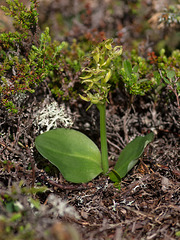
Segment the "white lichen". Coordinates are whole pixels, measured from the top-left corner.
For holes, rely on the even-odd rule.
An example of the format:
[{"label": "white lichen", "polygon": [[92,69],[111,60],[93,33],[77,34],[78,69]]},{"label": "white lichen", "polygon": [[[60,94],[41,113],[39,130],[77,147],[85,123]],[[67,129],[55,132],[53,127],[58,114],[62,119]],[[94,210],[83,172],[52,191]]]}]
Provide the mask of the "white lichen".
[{"label": "white lichen", "polygon": [[62,217],[66,216],[77,219],[80,219],[80,217],[78,213],[73,206],[69,205],[68,202],[68,201],[63,200],[60,198],[52,194],[51,193],[48,197],[48,201],[50,208],[49,213],[55,217]]},{"label": "white lichen", "polygon": [[72,114],[66,109],[64,104],[63,104],[59,107],[57,102],[53,101],[52,103],[45,104],[45,106],[36,112],[36,119],[35,123],[38,128],[38,130],[45,131],[49,131],[50,129],[54,129],[60,126],[65,128],[69,127],[69,128],[73,126]]}]

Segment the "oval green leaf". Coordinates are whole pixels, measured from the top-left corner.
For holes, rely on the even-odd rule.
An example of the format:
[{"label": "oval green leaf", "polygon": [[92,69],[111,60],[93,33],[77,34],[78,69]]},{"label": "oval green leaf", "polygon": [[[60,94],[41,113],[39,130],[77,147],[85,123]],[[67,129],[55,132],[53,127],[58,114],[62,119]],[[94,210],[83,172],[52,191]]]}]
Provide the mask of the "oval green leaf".
[{"label": "oval green leaf", "polygon": [[59,169],[63,176],[66,180],[75,183],[83,183],[90,181],[102,172],[101,163],[101,155],[99,150],[92,140],[82,133],[78,131],[70,129],[59,128],[57,129],[48,131],[40,135],[36,138],[35,143],[37,149],[43,157],[47,159]]},{"label": "oval green leaf", "polygon": [[154,134],[151,132],[145,136],[141,136],[137,137],[132,141],[126,145],[126,146],[122,151],[114,168],[117,173],[119,174],[120,178],[123,178],[134,166],[138,161],[139,156],[140,157],[148,143],[150,143],[154,138]]}]

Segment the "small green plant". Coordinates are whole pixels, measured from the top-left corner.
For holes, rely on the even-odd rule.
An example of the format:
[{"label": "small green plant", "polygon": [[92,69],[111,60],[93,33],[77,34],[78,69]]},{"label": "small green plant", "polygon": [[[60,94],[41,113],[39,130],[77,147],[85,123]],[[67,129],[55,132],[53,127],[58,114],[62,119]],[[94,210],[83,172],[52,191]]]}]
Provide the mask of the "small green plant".
[{"label": "small green plant", "polygon": [[179,77],[177,77],[175,71],[173,70],[166,70],[164,73],[164,75],[160,70],[160,75],[164,81],[168,88],[169,89],[175,94],[177,105],[180,110],[180,104],[179,100],[180,92],[180,84]]},{"label": "small green plant", "polygon": [[152,81],[155,85],[153,86],[155,94],[153,98],[155,103],[158,96],[159,98],[159,93],[166,87],[169,91],[169,93],[173,92],[176,100],[177,106],[179,109],[180,107],[179,99],[180,93],[180,69],[179,71],[180,63],[180,51],[178,50],[174,50],[170,56],[168,58],[165,54],[165,49],[161,49],[160,54],[159,56],[156,56],[154,52],[153,52],[149,54],[150,58],[150,63],[153,67],[152,72]]},{"label": "small green plant", "polygon": [[[51,80],[49,85],[53,93],[58,97],[59,95],[63,96],[68,94],[70,91],[68,87],[66,93],[61,88],[63,83],[58,79],[64,79],[64,88],[72,80],[66,76],[67,72],[71,72],[72,69],[76,69],[77,72],[80,68],[79,64],[73,58],[68,56],[68,43],[64,42],[52,42],[49,32],[48,26],[41,34],[38,25],[38,15],[37,10],[38,4],[37,0],[31,0],[30,8],[29,9],[22,3],[17,0],[13,1],[7,0],[9,7],[1,6],[6,15],[10,15],[13,19],[13,23],[15,30],[14,32],[5,32],[0,34],[0,103],[10,111],[16,113],[18,112],[18,106],[22,106],[22,104],[28,95],[26,93],[34,93],[38,85],[42,82],[47,79]],[[58,90],[57,92],[55,84],[58,80]]]},{"label": "small green plant", "polygon": [[143,95],[152,88],[152,84],[148,79],[144,78],[141,77],[139,73],[140,67],[140,66],[142,67],[143,66],[139,64],[141,63],[134,65],[132,68],[132,65],[130,61],[128,60],[124,60],[123,62],[123,66],[120,71],[125,87],[129,94],[134,95]]},{"label": "small green plant", "polygon": [[85,135],[78,131],[62,128],[48,131],[38,136],[35,141],[36,148],[42,155],[55,165],[56,165],[66,180],[76,183],[88,182],[101,173],[109,176],[111,180],[115,182],[117,186],[123,177],[128,173],[137,162],[147,144],[153,140],[153,132],[145,136],[139,136],[127,145],[121,153],[113,170],[109,171],[106,126],[106,104],[108,101],[108,93],[110,89],[110,85],[109,81],[111,77],[113,65],[113,60],[122,54],[122,47],[120,46],[113,47],[113,41],[109,39],[99,44],[91,53],[90,58],[90,66],[82,70],[85,76],[81,77],[82,81],[87,87],[84,91],[85,95],[80,97],[84,100],[90,102],[90,106],[95,103],[100,113],[100,127],[101,149],[101,153],[95,143]]},{"label": "small green plant", "polygon": [[[12,98],[18,95],[20,95],[27,91],[33,91],[32,84],[36,84],[35,76],[33,76],[36,71],[32,71],[32,66],[27,57],[28,53],[30,52],[31,46],[36,44],[37,36],[38,35],[37,30],[38,15],[37,10],[37,0],[32,0],[31,2],[30,9],[28,9],[21,3],[17,0],[13,1],[7,0],[9,7],[1,6],[1,8],[5,13],[6,15],[10,15],[13,19],[13,24],[16,31],[12,32],[4,33],[0,34],[0,84],[0,95],[1,103],[8,109],[13,112],[17,112],[17,109]],[[35,75],[38,75],[37,72]]]}]

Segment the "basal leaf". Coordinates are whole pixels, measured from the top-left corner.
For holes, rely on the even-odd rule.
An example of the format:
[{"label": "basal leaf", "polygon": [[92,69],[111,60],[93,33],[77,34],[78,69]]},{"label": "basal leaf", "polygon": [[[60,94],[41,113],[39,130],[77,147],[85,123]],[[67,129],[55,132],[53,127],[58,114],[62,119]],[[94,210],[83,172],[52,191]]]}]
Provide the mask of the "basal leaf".
[{"label": "basal leaf", "polygon": [[35,143],[37,149],[43,157],[47,159],[58,168],[66,180],[72,182],[77,183],[88,182],[94,178],[102,172],[101,163],[101,155],[99,150],[92,140],[82,133],[78,131],[70,129],[59,128],[55,130],[51,130],[40,135],[36,138]]},{"label": "basal leaf", "polygon": [[120,178],[123,178],[134,166],[138,161],[139,156],[140,157],[148,143],[149,143],[153,140],[154,136],[154,134],[152,133],[150,133],[145,136],[141,136],[137,137],[132,141],[128,144],[126,146],[122,151],[114,168],[115,171],[119,174]]}]

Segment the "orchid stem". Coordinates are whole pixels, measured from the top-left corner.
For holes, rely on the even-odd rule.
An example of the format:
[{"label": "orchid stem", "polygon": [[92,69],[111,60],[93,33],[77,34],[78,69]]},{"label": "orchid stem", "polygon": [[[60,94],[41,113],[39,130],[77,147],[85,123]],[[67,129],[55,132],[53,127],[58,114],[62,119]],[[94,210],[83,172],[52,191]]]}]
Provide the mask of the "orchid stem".
[{"label": "orchid stem", "polygon": [[104,175],[105,174],[107,173],[109,169],[108,156],[107,140],[106,129],[106,105],[104,104],[98,104],[96,105],[100,112],[100,130],[101,146],[101,162]]}]

